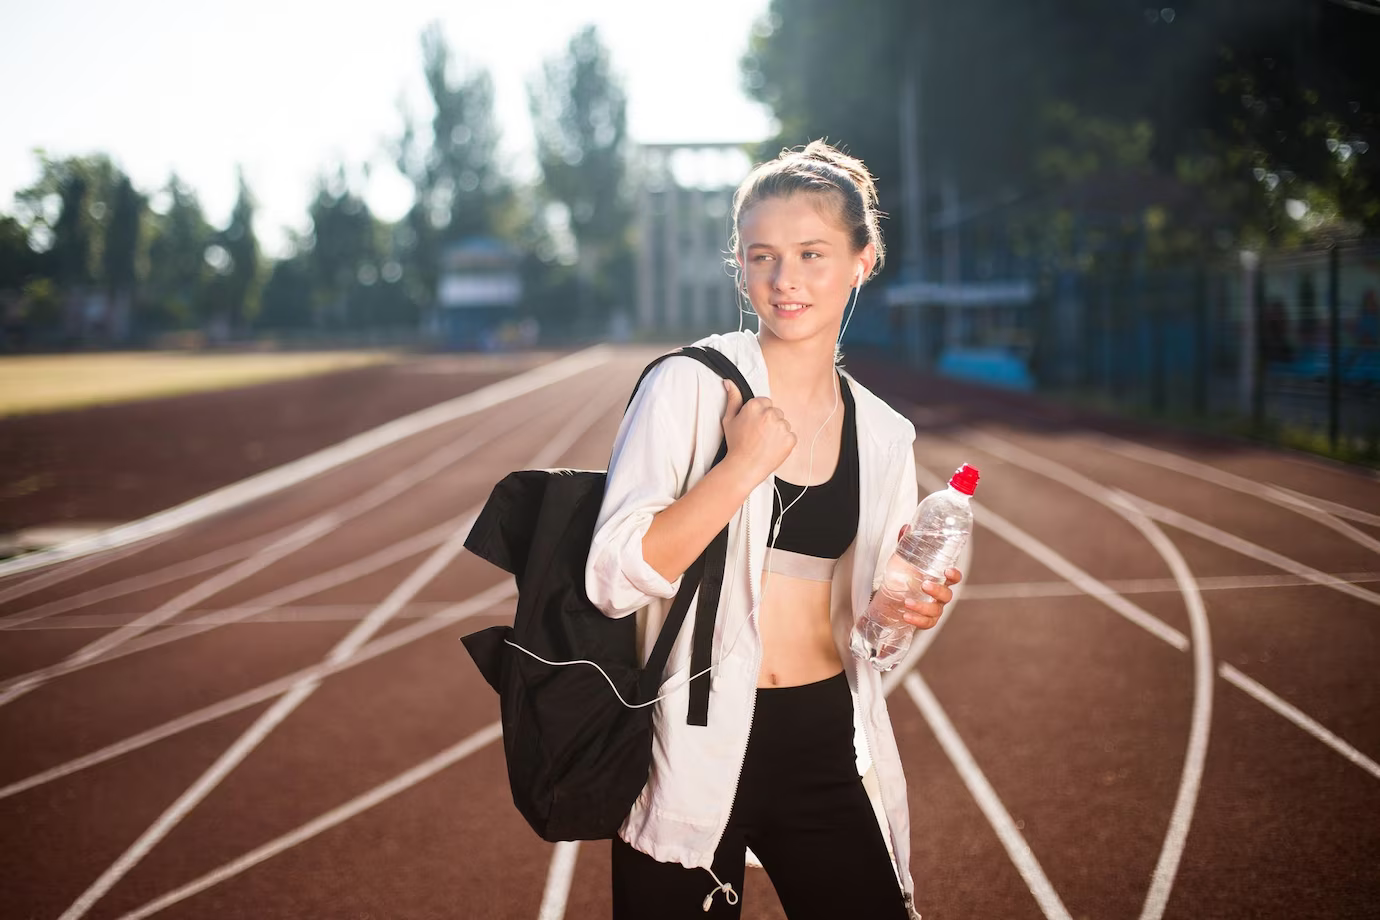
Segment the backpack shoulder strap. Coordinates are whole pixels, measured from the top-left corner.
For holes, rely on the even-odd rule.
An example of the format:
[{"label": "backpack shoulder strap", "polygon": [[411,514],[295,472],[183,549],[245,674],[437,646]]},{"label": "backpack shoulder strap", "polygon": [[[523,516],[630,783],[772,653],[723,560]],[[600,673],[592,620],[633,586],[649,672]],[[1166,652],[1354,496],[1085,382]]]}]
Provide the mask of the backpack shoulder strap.
[{"label": "backpack shoulder strap", "polygon": [[745,403],[754,397],[752,388],[734,362],[721,352],[716,349],[699,346],[686,346],[656,358],[644,368],[629,398],[628,407],[650,371],[666,359],[681,356],[692,358],[712,369],[722,378],[733,380],[738,387]]},{"label": "backpack shoulder strap", "polygon": [[[711,664],[714,627],[725,574],[728,534],[727,524],[683,575],[681,585],[651,653],[643,676],[649,683],[644,689],[643,699],[650,699],[658,686],[672,647],[681,630],[693,595],[699,590],[695,630],[692,637],[691,680],[687,719],[689,725],[706,726],[711,679],[707,671]],[[679,355],[694,358],[712,369],[721,377],[735,381],[745,402],[753,398],[753,391],[734,362],[717,349],[688,346],[657,358],[645,368],[638,382],[638,387],[652,368],[667,358]],[[722,441],[712,464],[718,464],[726,455],[727,443]]]}]

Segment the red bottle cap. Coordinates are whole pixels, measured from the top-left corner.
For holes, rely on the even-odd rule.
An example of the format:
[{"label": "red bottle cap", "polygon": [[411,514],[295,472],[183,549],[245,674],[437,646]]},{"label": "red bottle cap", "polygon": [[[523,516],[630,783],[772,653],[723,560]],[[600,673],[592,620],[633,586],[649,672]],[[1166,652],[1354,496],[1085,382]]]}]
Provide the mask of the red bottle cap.
[{"label": "red bottle cap", "polygon": [[963,464],[955,472],[949,482],[949,486],[967,495],[972,496],[980,478],[980,473],[978,469],[968,464]]}]

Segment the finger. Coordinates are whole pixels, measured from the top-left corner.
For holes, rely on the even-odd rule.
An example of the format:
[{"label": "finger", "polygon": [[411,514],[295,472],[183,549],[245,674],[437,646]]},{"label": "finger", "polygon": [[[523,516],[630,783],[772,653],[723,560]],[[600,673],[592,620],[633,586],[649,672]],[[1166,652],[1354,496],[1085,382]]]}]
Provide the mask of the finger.
[{"label": "finger", "polygon": [[921,589],[935,601],[940,604],[946,604],[952,600],[952,593],[949,588],[932,581],[926,581],[922,582]]},{"label": "finger", "polygon": [[945,577],[948,585],[952,585],[957,584],[962,581],[962,574],[960,570],[951,567],[945,571]]},{"label": "finger", "polygon": [[907,523],[902,525],[899,531],[897,540],[898,542],[902,541],[909,530],[911,529],[910,524]]},{"label": "finger", "polygon": [[722,380],[727,396],[727,401],[724,414],[724,420],[730,419],[737,415],[742,406],[742,395],[735,383],[727,379]]},{"label": "finger", "polygon": [[935,600],[924,599],[924,600],[907,598],[904,605],[907,612],[917,614],[928,616],[937,616],[943,611],[943,603]]},{"label": "finger", "polygon": [[905,612],[904,617],[905,621],[920,629],[928,629],[933,627],[939,620],[939,614],[929,615],[923,612],[913,610]]}]

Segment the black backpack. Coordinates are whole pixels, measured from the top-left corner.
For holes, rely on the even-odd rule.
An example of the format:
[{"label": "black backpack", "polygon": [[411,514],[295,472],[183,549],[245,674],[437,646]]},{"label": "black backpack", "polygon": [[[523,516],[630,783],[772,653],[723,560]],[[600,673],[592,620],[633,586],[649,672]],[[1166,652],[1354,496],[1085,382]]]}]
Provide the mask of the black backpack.
[{"label": "black backpack", "polygon": [[[692,647],[687,723],[707,726],[710,663],[715,618],[724,576],[728,529],[726,525],[685,574],[645,669],[637,657],[635,616],[608,618],[589,601],[584,589],[585,567],[607,476],[603,471],[529,470],[511,473],[496,485],[466,539],[466,549],[516,576],[518,597],[513,627],[490,627],[461,639],[486,680],[499,693],[506,762],[515,805],[534,830],[547,841],[606,839],[614,836],[647,781],[651,760],[653,707],[663,672],[697,587],[701,588]],[[690,346],[660,357],[644,369],[637,385],[659,361],[676,356],[695,358],[738,385],[745,403],[754,395],[732,361],[717,350]],[[727,444],[721,444],[714,463],[724,458]]]}]

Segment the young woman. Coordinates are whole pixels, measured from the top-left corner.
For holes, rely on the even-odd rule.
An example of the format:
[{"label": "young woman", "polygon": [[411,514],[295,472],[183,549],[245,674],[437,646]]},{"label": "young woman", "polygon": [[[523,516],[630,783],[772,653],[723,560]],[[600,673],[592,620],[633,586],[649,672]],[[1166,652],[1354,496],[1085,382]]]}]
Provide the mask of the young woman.
[{"label": "young woman", "polygon": [[[885,564],[917,502],[912,425],[835,366],[845,309],[884,259],[873,180],[862,163],[819,141],[754,168],[734,197],[734,250],[741,290],[759,319],[758,332],[710,336],[699,344],[719,349],[736,363],[757,396],[744,405],[736,388],[694,361],[664,361],[648,375],[626,414],[616,440],[586,573],[587,595],[610,617],[638,612],[646,656],[683,573],[727,523],[728,557],[714,640],[707,726],[687,724],[688,679],[694,606],[671,655],[656,712],[652,774],[612,845],[615,920],[739,916],[746,847],[762,861],[790,919],[861,917],[878,920],[914,915],[905,781],[877,673],[849,654],[849,630],[872,602]],[[930,601],[896,611],[920,629],[935,625],[961,573],[950,568],[946,583],[926,586]],[[860,776],[875,768],[881,810],[874,808]],[[710,468],[722,439],[728,443],[725,460]]]}]

